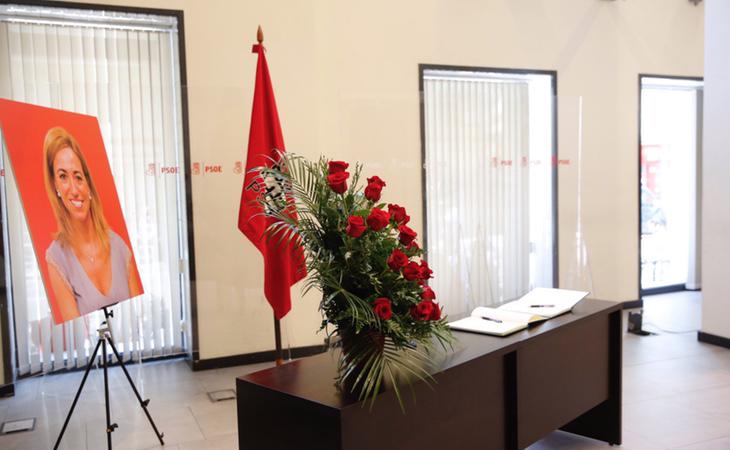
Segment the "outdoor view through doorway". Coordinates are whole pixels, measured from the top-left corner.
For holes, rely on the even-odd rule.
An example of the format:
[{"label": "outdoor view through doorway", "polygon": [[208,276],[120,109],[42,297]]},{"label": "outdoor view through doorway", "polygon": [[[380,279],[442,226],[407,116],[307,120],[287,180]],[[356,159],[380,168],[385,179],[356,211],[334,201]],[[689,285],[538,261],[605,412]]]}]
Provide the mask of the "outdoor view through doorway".
[{"label": "outdoor view through doorway", "polygon": [[699,255],[700,179],[702,108],[702,79],[672,78],[641,76],[640,132],[640,250],[641,294],[649,294],[687,289],[700,289],[700,260]]}]

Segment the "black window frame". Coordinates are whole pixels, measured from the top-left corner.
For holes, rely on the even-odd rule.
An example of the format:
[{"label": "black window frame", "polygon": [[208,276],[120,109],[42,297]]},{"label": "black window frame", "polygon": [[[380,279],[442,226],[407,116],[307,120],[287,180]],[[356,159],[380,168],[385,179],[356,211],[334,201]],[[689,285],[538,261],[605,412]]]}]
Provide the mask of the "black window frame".
[{"label": "black window frame", "polygon": [[[186,335],[183,331],[183,342],[186,349],[188,363],[192,368],[194,361],[199,360],[199,332],[197,312],[196,275],[192,191],[192,167],[190,145],[187,70],[186,65],[184,10],[135,7],[115,5],[58,1],[19,0],[17,1],[0,1],[2,5],[16,5],[117,12],[136,14],[144,14],[175,17],[177,22],[180,81],[181,92],[182,150],[186,169],[184,178],[187,228],[188,273],[190,286],[189,297],[189,312],[183,300],[183,319],[190,325],[192,342],[185,342]],[[6,278],[6,272],[3,266],[0,270],[0,327],[3,349],[3,361],[6,391],[13,393],[17,363],[15,325],[13,306],[8,299],[8,290],[13,291]],[[0,241],[0,257],[4,262],[5,254],[4,236]],[[2,216],[0,218],[0,226],[5,227]],[[4,385],[0,384],[0,395]],[[0,203],[6,200],[0,196]],[[12,329],[13,336],[9,336]]]},{"label": "black window frame", "polygon": [[552,281],[553,287],[559,287],[559,259],[558,220],[558,174],[557,170],[558,146],[558,101],[557,92],[558,74],[556,70],[542,70],[453,65],[431,64],[419,64],[418,68],[419,76],[419,97],[420,119],[422,202],[423,243],[424,257],[428,257],[427,192],[427,182],[425,136],[424,72],[430,70],[460,71],[524,75],[547,75],[551,77],[552,101],[552,146],[551,177],[553,234],[552,238],[553,250],[553,260]]}]

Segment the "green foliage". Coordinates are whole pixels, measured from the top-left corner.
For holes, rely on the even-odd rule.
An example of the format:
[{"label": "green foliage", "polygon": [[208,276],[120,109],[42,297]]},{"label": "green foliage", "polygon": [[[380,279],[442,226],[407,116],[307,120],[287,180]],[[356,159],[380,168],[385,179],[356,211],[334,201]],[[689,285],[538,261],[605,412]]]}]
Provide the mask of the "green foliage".
[{"label": "green foliage", "polygon": [[[439,316],[433,320],[418,320],[411,312],[422,301],[421,294],[423,288],[418,281],[407,281],[401,273],[390,268],[387,261],[394,249],[402,250],[410,259],[421,257],[422,251],[417,247],[404,247],[398,239],[398,225],[393,219],[383,230],[375,231],[369,228],[358,238],[347,234],[348,216],[359,216],[366,219],[374,207],[387,210],[386,203],[377,204],[367,199],[359,185],[362,167],[357,163],[345,193],[337,194],[328,184],[328,160],[322,157],[317,162],[289,153],[283,153],[270,166],[253,169],[265,180],[277,180],[286,194],[274,199],[264,198],[259,199],[270,222],[266,232],[267,239],[275,239],[279,242],[294,242],[304,247],[308,276],[304,285],[305,293],[315,288],[323,292],[320,307],[323,317],[321,328],[330,335],[337,334],[342,338],[343,354],[340,363],[340,383],[359,395],[359,399],[374,401],[384,379],[391,383],[403,408],[398,379],[409,383],[415,379],[431,382],[428,367],[437,346],[447,349],[453,339],[445,319]],[[374,300],[381,297],[389,298],[393,316],[385,320],[374,311]]]}]

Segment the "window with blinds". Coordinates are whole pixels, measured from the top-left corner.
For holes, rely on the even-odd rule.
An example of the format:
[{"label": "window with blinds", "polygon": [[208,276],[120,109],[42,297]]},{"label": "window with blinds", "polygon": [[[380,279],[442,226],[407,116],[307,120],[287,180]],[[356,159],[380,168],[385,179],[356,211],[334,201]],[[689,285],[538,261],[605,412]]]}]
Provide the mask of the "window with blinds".
[{"label": "window with blinds", "polygon": [[493,304],[519,297],[534,287],[553,287],[555,265],[555,159],[554,74],[471,69],[434,68],[421,66],[421,79],[423,106],[424,172],[427,258],[437,274],[431,284],[447,312],[452,315],[469,312],[477,306]]},{"label": "window with blinds", "polygon": [[[99,122],[145,291],[143,296],[116,305],[111,323],[115,339],[125,359],[176,354],[184,350],[183,319],[189,291],[185,170],[183,159],[183,129],[177,17],[117,12],[13,5],[1,5],[0,10],[0,97],[95,116]],[[11,168],[5,163],[3,202],[6,227],[6,256],[10,262],[7,276],[13,297],[18,367],[19,375],[85,365],[96,340],[96,330],[104,315],[97,312],[58,326],[53,325]]]}]

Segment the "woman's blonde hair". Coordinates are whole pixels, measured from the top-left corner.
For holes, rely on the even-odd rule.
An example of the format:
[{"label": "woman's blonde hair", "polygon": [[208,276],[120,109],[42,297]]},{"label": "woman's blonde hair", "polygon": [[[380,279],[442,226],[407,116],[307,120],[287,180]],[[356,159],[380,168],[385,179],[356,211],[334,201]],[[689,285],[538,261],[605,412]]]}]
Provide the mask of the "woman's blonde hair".
[{"label": "woman's blonde hair", "polygon": [[70,245],[71,222],[67,210],[57,192],[55,184],[54,160],[59,151],[65,148],[70,148],[80,161],[85,179],[88,184],[90,192],[90,206],[89,211],[95,233],[105,252],[109,250],[109,239],[108,235],[109,227],[104,216],[102,206],[96,189],[85,159],[75,138],[62,127],[54,127],[49,130],[45,137],[43,149],[44,153],[44,179],[46,189],[59,229],[54,237],[62,244]]}]

